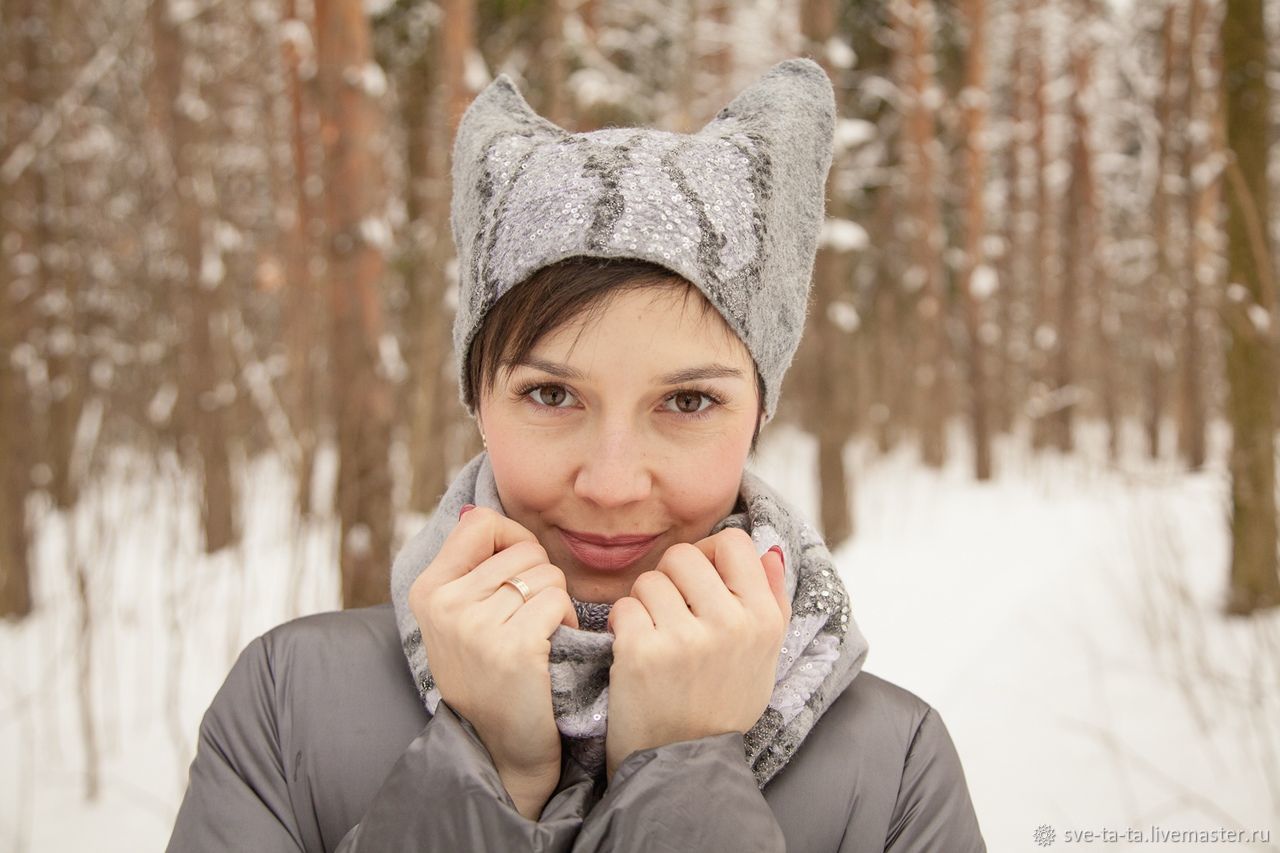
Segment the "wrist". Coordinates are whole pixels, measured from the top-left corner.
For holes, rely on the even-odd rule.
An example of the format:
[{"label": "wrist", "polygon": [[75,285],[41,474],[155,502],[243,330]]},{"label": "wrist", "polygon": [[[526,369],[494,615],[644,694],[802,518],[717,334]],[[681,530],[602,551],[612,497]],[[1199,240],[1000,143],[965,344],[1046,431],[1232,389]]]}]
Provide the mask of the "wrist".
[{"label": "wrist", "polygon": [[508,767],[498,766],[498,773],[503,784],[519,812],[529,820],[537,820],[559,781],[559,768],[549,771],[530,773]]}]

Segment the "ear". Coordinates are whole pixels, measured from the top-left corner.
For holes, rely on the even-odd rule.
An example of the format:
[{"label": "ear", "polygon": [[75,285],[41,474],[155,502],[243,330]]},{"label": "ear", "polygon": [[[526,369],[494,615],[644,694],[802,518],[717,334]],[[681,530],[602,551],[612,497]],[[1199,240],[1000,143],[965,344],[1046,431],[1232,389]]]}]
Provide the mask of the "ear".
[{"label": "ear", "polygon": [[727,142],[749,159],[748,178],[754,193],[751,215],[768,236],[768,247],[759,255],[759,269],[746,288],[757,308],[743,311],[744,333],[761,372],[767,378],[764,422],[771,420],[780,389],[781,378],[796,351],[805,324],[813,266],[825,211],[827,177],[832,163],[837,104],[832,83],[822,67],[806,57],[782,61],[741,92],[695,135]]},{"label": "ear", "polygon": [[460,281],[474,280],[467,297],[459,300],[453,331],[453,339],[459,374],[465,370],[465,357],[478,326],[474,319],[483,314],[487,300],[496,299],[495,286],[480,268],[484,252],[483,244],[492,228],[493,200],[513,182],[523,161],[529,153],[549,140],[565,138],[569,133],[533,111],[507,74],[501,74],[476,96],[461,118],[452,149],[451,229],[455,243]]},{"label": "ear", "polygon": [[496,136],[503,134],[514,134],[526,137],[558,138],[567,135],[566,131],[536,113],[523,97],[507,74],[499,75],[475,97],[460,120],[453,147],[453,176],[456,183],[460,170],[465,173],[474,167],[477,155],[483,154],[493,142]]},{"label": "ear", "polygon": [[832,158],[836,111],[834,92],[830,79],[820,65],[808,58],[793,58],[778,63],[754,83],[743,90],[706,125],[697,134],[725,138],[744,132],[767,149],[777,189],[819,199],[824,198],[825,182]]}]

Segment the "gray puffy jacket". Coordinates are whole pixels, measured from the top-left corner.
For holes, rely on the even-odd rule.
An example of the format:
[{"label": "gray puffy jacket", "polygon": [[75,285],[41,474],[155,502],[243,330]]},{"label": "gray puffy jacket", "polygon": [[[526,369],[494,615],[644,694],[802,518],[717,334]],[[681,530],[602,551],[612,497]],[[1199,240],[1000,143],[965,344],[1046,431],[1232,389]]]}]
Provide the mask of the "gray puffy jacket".
[{"label": "gray puffy jacket", "polygon": [[866,853],[924,851],[967,853],[986,851],[955,747],[938,713],[914,694],[863,671],[823,715],[790,761],[761,791],[745,761],[742,734],[726,733],[634,752],[620,765],[608,787],[566,757],[559,786],[536,822],[519,815],[474,727],[442,702],[432,718],[413,686],[390,604],[310,616],[278,626],[248,644],[202,719],[196,754],[168,851],[201,851],[389,853],[398,851],[706,851],[710,853]]}]

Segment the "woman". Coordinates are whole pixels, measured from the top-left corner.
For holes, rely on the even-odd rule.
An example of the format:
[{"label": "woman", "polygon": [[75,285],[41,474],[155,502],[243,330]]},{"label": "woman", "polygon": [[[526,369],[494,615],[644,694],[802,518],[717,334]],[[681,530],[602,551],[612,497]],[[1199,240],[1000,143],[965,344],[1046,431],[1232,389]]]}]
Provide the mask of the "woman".
[{"label": "woman", "polygon": [[832,559],[817,532],[744,467],[769,419],[803,327],[836,115],[830,81],[815,62],[798,58],[775,66],[695,135],[623,127],[572,135],[534,114],[505,75],[480,94],[462,119],[454,149],[453,229],[459,257],[459,305],[454,331],[462,398],[487,446],[455,477],[429,522],[400,552],[392,569],[392,605],[302,618],[270,631],[246,648],[207,713],[170,850],[341,851],[441,850],[985,851],[956,751],[939,716],[921,698],[861,670],[867,650]]}]

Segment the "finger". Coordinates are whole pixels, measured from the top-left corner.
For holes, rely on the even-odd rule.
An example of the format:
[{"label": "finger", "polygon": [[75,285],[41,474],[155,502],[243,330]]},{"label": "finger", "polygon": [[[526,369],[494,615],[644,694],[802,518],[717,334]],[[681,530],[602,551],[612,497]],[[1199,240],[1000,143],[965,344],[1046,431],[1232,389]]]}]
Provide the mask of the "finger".
[{"label": "finger", "polygon": [[[519,589],[510,584],[503,582],[484,600],[477,605],[480,611],[478,618],[486,624],[500,624],[507,621],[527,602]],[[564,575],[559,568],[546,562],[516,573],[512,577],[523,581],[529,589],[528,598],[530,600],[544,590],[550,588],[565,589]]]},{"label": "finger", "polygon": [[630,595],[643,605],[656,628],[660,629],[673,626],[693,617],[683,596],[668,576],[663,572],[652,570],[642,573],[634,582]]},{"label": "finger", "polygon": [[725,608],[736,602],[715,567],[701,549],[691,543],[677,543],[666,550],[655,569],[666,574],[687,603],[687,607],[695,617],[702,618],[717,612],[724,612]]},{"label": "finger", "polygon": [[770,587],[784,622],[789,624],[792,612],[791,601],[786,592],[785,575],[785,563],[780,549],[776,546],[767,551],[761,558]]},{"label": "finger", "polygon": [[612,606],[607,622],[608,630],[618,636],[634,636],[654,631],[655,626],[646,608],[636,599],[630,596],[625,596],[616,600]]},{"label": "finger", "polygon": [[422,579],[428,590],[440,587],[465,575],[493,555],[520,542],[537,542],[536,536],[525,527],[501,514],[484,507],[477,507],[464,514],[447,537],[436,557],[424,573],[430,577]]},{"label": "finger", "polygon": [[744,605],[755,612],[760,612],[775,597],[770,589],[761,559],[749,534],[738,528],[728,528],[694,543],[706,555],[721,577],[726,587],[743,601]]},{"label": "finger", "polygon": [[463,577],[453,582],[470,590],[475,600],[483,600],[489,597],[510,578],[528,571],[539,565],[549,563],[548,554],[537,540],[519,542],[489,557]]},{"label": "finger", "polygon": [[556,586],[543,589],[516,610],[506,624],[509,629],[518,632],[528,631],[549,640],[559,626],[564,625],[575,628],[579,627],[572,601],[566,591]]}]

